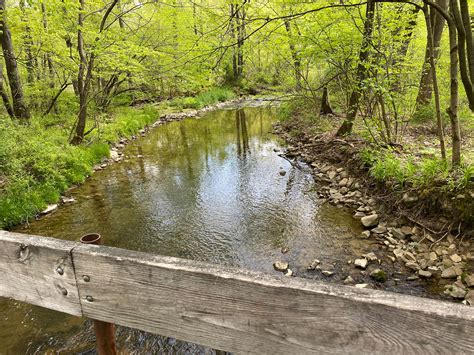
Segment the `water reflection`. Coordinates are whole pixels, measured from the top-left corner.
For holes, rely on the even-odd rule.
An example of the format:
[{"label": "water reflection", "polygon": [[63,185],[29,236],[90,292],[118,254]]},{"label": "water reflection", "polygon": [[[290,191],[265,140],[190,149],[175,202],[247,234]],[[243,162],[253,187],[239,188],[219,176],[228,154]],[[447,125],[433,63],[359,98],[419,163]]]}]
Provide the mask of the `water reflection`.
[{"label": "water reflection", "polygon": [[[310,174],[294,167],[278,155],[281,143],[270,133],[275,114],[272,108],[259,107],[213,112],[202,118],[167,124],[153,131],[145,138],[135,142],[126,148],[126,160],[97,173],[73,193],[77,201],[32,224],[23,232],[73,240],[86,233],[97,232],[102,234],[106,244],[124,248],[250,268],[273,273],[272,262],[276,259],[291,260],[293,270],[301,274],[309,262],[315,258],[331,261],[343,260],[358,252],[361,246],[349,243],[354,233],[359,233],[352,217],[332,207],[320,203],[313,189],[313,182]],[[91,332],[82,320],[10,301],[0,301],[0,310],[4,311],[0,319],[0,353],[42,353],[49,349],[87,350],[93,347]],[[140,332],[120,328],[119,346],[126,349],[166,349],[170,340]],[[208,351],[186,343],[177,342],[172,345],[196,353]],[[281,246],[289,246],[290,252],[283,255],[280,251]],[[26,337],[11,337],[14,332]],[[287,172],[284,176],[279,173],[282,168]]]}]

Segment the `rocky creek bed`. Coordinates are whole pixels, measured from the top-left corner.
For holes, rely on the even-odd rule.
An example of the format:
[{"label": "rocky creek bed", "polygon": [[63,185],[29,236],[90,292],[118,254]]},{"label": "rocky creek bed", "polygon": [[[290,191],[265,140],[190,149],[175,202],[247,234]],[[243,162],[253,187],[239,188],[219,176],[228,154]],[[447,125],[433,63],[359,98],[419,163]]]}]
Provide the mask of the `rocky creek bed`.
[{"label": "rocky creek bed", "polygon": [[[324,135],[295,135],[290,133],[290,127],[278,124],[273,128],[288,144],[288,149],[282,154],[295,165],[303,162],[311,167],[313,176],[317,183],[320,198],[324,199],[329,203],[351,212],[365,230],[357,238],[373,240],[373,251],[362,255],[356,259],[346,261],[350,268],[344,267],[347,276],[343,279],[343,283],[357,287],[367,287],[386,288],[385,284],[424,284],[433,294],[469,305],[474,305],[474,244],[472,240],[463,236],[460,232],[455,235],[448,232],[440,234],[405,215],[396,214],[394,208],[383,202],[384,196],[370,185],[371,179],[360,169],[348,169],[347,165],[361,165],[356,156],[358,143],[334,138]],[[306,277],[311,277],[311,273],[320,273],[330,278],[334,273],[335,265],[325,265],[319,260],[315,260],[308,265]],[[276,261],[274,265],[274,269],[292,277],[291,262]],[[403,198],[408,204],[418,198],[412,192],[404,194]]]}]

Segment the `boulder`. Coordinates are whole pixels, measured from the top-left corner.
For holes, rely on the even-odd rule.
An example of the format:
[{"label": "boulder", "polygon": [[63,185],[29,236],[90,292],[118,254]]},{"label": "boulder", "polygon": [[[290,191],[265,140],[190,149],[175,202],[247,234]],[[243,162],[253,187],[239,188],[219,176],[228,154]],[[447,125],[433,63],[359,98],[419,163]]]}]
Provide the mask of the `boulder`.
[{"label": "boulder", "polygon": [[445,289],[444,293],[454,298],[459,299],[464,299],[466,295],[466,290],[463,288],[455,284],[451,284],[453,285],[447,285]]},{"label": "boulder", "polygon": [[52,205],[48,205],[41,213],[41,215],[45,215],[50,213],[54,211],[58,208],[58,205],[56,204],[50,204]]},{"label": "boulder", "polygon": [[462,259],[458,254],[454,254],[450,256],[450,258],[454,263],[458,263],[462,261]]},{"label": "boulder", "polygon": [[428,271],[423,270],[419,270],[418,273],[419,276],[423,278],[430,278],[432,275],[432,273]]},{"label": "boulder", "polygon": [[465,282],[467,286],[472,288],[473,286],[474,288],[474,274],[472,274],[470,275],[465,278]]},{"label": "boulder", "polygon": [[364,227],[368,228],[376,226],[379,222],[379,216],[376,214],[371,214],[373,215],[366,216],[361,218],[361,222]]}]

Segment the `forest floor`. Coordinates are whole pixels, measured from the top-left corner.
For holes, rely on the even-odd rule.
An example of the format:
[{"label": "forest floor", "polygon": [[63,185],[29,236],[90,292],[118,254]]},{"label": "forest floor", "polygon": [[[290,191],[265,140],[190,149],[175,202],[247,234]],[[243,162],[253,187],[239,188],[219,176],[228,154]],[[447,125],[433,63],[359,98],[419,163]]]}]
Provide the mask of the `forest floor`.
[{"label": "forest floor", "polygon": [[[321,186],[320,197],[337,206],[351,211],[356,219],[360,219],[365,230],[359,238],[372,238],[386,253],[386,262],[403,264],[405,272],[409,274],[407,281],[422,279],[435,280],[447,295],[474,305],[474,212],[474,166],[465,160],[463,168],[451,173],[437,158],[439,149],[435,132],[426,124],[419,124],[406,130],[402,143],[397,149],[384,149],[369,143],[362,137],[367,136],[363,126],[357,126],[354,134],[344,139],[336,138],[335,133],[343,118],[336,116],[328,116],[315,119],[303,110],[296,110],[287,114],[275,127],[275,131],[284,138],[289,146],[285,154],[288,159],[302,160],[312,167],[315,180]],[[465,152],[474,145],[472,140],[474,129],[463,132]],[[370,262],[373,255],[360,257],[359,263],[363,265]]]}]

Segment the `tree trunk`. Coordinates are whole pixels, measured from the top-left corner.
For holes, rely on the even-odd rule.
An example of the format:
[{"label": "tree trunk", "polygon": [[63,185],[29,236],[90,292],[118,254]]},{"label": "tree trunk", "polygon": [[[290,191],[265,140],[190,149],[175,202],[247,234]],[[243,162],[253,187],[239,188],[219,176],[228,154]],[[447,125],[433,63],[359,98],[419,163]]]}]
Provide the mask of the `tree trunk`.
[{"label": "tree trunk", "polygon": [[6,91],[5,90],[3,83],[3,66],[0,62],[0,94],[6,110],[9,116],[13,118],[15,117],[13,109],[10,102],[9,97]]},{"label": "tree trunk", "polygon": [[[452,163],[453,167],[461,165],[461,138],[458,114],[458,99],[459,94],[458,83],[458,66],[457,37],[456,26],[452,18],[448,17],[449,38],[450,44],[450,106],[447,111],[450,118],[452,133]],[[458,0],[450,0],[450,8],[452,12],[454,6],[457,6],[453,2]]]},{"label": "tree trunk", "polygon": [[297,92],[301,90],[301,62],[293,38],[291,26],[291,22],[289,20],[285,20],[284,22],[288,37],[289,46],[293,61],[295,81],[295,89]]},{"label": "tree trunk", "polygon": [[352,131],[354,121],[356,117],[359,106],[360,96],[361,98],[361,87],[363,82],[367,77],[368,72],[366,66],[369,56],[369,50],[373,31],[375,8],[375,1],[369,0],[366,6],[366,18],[364,24],[364,29],[363,38],[359,55],[359,63],[357,68],[356,81],[355,87],[352,92],[349,101],[349,105],[345,120],[335,135],[337,136],[349,135]]},{"label": "tree trunk", "polygon": [[5,5],[5,0],[0,0],[0,12],[2,12],[2,16],[0,20],[0,34],[3,53],[12,96],[13,106],[13,110],[16,118],[22,121],[28,121],[30,117],[29,111],[24,101],[24,95],[22,87],[16,59],[14,52],[13,45],[10,32],[6,22],[5,13],[6,6]]},{"label": "tree trunk", "polygon": [[[427,44],[425,52],[425,58],[422,71],[416,103],[420,107],[430,102],[432,94],[432,80],[433,76],[431,72],[430,57],[430,52]],[[440,15],[437,11],[431,8],[430,15],[430,20],[433,36],[434,57],[435,61],[439,58],[440,54],[439,48],[444,27],[446,22],[444,17]],[[437,0],[436,2],[442,9],[447,10],[448,6],[448,0]]]},{"label": "tree trunk", "polygon": [[331,114],[332,115],[334,114],[332,109],[330,105],[328,91],[327,87],[325,87],[324,86],[323,91],[321,102],[320,114],[323,115],[327,115]]},{"label": "tree trunk", "polygon": [[437,72],[435,64],[435,49],[433,45],[434,42],[433,37],[433,30],[431,26],[431,20],[428,7],[425,3],[423,10],[425,18],[427,29],[427,48],[429,51],[429,60],[431,69],[432,77],[433,89],[435,101],[436,114],[437,120],[437,131],[440,143],[440,148],[441,154],[443,161],[446,161],[446,152],[444,134],[444,126],[441,113],[440,97],[438,84],[437,77]]}]

